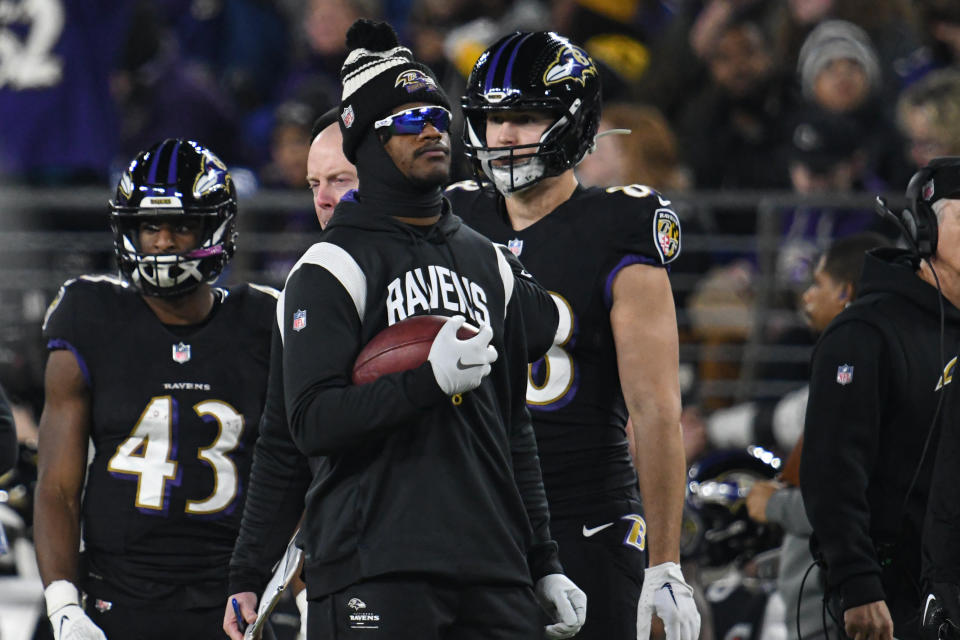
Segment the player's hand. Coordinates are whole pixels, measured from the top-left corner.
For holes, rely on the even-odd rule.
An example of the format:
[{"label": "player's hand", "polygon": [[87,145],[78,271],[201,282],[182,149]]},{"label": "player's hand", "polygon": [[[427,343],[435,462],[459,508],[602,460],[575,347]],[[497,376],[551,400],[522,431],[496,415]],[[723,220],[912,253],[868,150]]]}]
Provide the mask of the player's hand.
[{"label": "player's hand", "polygon": [[457,332],[465,322],[465,318],[459,315],[448,319],[433,341],[428,357],[436,380],[441,389],[449,396],[472,390],[479,386],[483,378],[490,373],[492,364],[498,357],[496,349],[490,344],[493,334],[492,328],[488,325],[482,326],[476,335],[466,340],[457,339]]},{"label": "player's hand", "polygon": [[646,569],[637,612],[637,640],[648,640],[650,636],[651,619],[655,613],[663,622],[667,640],[698,640],[701,618],[694,601],[692,588],[686,583],[679,565],[673,562],[665,562]]},{"label": "player's hand", "polygon": [[106,636],[100,628],[90,619],[79,605],[79,592],[73,584],[65,580],[58,580],[51,583],[44,591],[48,618],[52,626],[55,640],[106,640]]},{"label": "player's hand", "polygon": [[232,603],[233,599],[237,600],[244,620],[247,625],[251,624],[257,620],[257,595],[252,592],[242,592],[229,596],[227,599],[223,624],[223,631],[233,640],[243,640],[244,634],[240,629],[238,625],[235,611]]},{"label": "player's hand", "polygon": [[848,637],[855,640],[893,640],[893,622],[888,609],[884,601],[880,600],[850,608],[844,611],[844,623],[845,631]]},{"label": "player's hand", "polygon": [[746,498],[746,505],[750,518],[757,522],[762,523],[767,522],[766,509],[768,503],[772,495],[783,487],[781,483],[774,481],[758,481],[753,484]]},{"label": "player's hand", "polygon": [[551,639],[564,639],[573,637],[585,623],[586,615],[587,599],[585,593],[563,574],[549,574],[538,580],[535,586],[535,595],[540,604],[555,623],[545,627],[545,637]]}]

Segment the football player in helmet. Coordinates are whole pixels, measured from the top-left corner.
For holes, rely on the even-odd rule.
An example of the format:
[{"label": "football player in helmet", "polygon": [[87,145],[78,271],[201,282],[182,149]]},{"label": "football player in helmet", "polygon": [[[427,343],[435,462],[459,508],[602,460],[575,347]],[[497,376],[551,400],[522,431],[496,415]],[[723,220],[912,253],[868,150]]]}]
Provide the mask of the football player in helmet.
[{"label": "football player in helmet", "polygon": [[[565,569],[589,597],[589,614],[578,638],[648,638],[653,612],[664,621],[668,640],[695,640],[701,620],[678,563],[685,465],[680,426],[677,324],[666,266],[680,253],[680,224],[667,199],[643,185],[583,189],[572,169],[593,146],[601,111],[600,75],[596,64],[584,50],[554,32],[516,33],[503,37],[481,54],[472,71],[462,103],[465,120],[464,143],[479,180],[452,186],[446,191],[455,212],[474,228],[510,248],[543,286],[552,292],[562,317],[553,348],[531,368],[526,402],[532,413],[554,533]],[[637,449],[636,472],[630,459],[630,438]],[[491,181],[496,190],[477,187],[481,179]]]},{"label": "football player in helmet", "polygon": [[[35,508],[36,549],[48,613],[56,640],[152,638],[211,638],[221,633],[221,604],[227,593],[228,562],[237,533],[266,384],[270,341],[277,291],[252,285],[223,288],[212,286],[235,252],[237,197],[227,168],[212,152],[193,141],[168,138],[136,156],[124,173],[109,208],[121,278],[84,275],[65,283],[50,306],[43,327],[49,350],[39,442],[39,472]],[[93,441],[93,456],[88,466],[88,439]],[[85,552],[80,555],[81,527]]]}]

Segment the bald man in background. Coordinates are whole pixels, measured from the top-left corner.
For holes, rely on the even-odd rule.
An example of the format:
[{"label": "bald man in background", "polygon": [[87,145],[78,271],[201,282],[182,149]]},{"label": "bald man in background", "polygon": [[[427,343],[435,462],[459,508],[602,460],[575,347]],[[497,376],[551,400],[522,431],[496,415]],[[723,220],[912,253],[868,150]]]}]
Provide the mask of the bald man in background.
[{"label": "bald man in background", "polygon": [[345,193],[351,189],[356,189],[358,185],[357,169],[345,157],[342,150],[342,136],[337,122],[338,116],[337,107],[333,107],[318,118],[315,122],[311,134],[312,140],[307,161],[307,181],[312,194],[315,209],[321,228],[325,228],[333,213],[335,207]]}]

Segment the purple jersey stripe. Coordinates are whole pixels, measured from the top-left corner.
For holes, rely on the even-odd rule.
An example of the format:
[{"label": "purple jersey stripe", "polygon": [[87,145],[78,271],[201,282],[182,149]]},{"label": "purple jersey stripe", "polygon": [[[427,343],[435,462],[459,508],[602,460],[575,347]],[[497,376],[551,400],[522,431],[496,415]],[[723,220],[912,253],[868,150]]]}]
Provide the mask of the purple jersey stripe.
[{"label": "purple jersey stripe", "polygon": [[606,279],[604,289],[604,302],[607,309],[612,308],[612,284],[617,274],[624,268],[633,264],[644,264],[660,266],[655,260],[640,255],[632,254],[628,254],[622,258],[618,264],[611,270]]},{"label": "purple jersey stripe", "polygon": [[484,91],[487,92],[492,88],[494,79],[496,72],[499,59],[504,50],[511,42],[515,40],[516,36],[514,36],[504,42],[495,54],[490,64],[489,70],[485,82],[485,87]]},{"label": "purple jersey stripe", "polygon": [[179,140],[175,144],[175,145],[169,161],[167,180],[167,184],[176,184],[177,180],[177,160],[179,149],[181,144]]},{"label": "purple jersey stripe", "polygon": [[51,339],[47,345],[48,350],[52,351],[57,350],[69,350],[75,357],[84,378],[88,386],[92,389],[92,382],[88,367],[84,359],[76,348],[66,340],[62,339]]},{"label": "purple jersey stripe", "polygon": [[512,82],[512,69],[516,58],[519,51],[522,47],[525,41],[534,34],[533,33],[529,33],[521,39],[521,40],[513,50],[509,58],[503,86],[502,88],[506,89],[511,88]]}]

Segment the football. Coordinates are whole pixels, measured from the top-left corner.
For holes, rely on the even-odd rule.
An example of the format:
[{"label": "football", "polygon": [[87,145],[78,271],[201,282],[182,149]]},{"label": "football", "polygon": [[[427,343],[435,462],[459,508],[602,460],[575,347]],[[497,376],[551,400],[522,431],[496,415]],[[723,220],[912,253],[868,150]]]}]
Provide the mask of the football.
[{"label": "football", "polygon": [[[355,385],[367,384],[386,374],[415,369],[427,361],[433,341],[447,319],[445,316],[427,315],[410,317],[386,328],[375,336],[361,351],[357,357],[352,371],[352,380]],[[457,332],[458,339],[464,340],[476,335],[478,329],[465,323]]]}]

